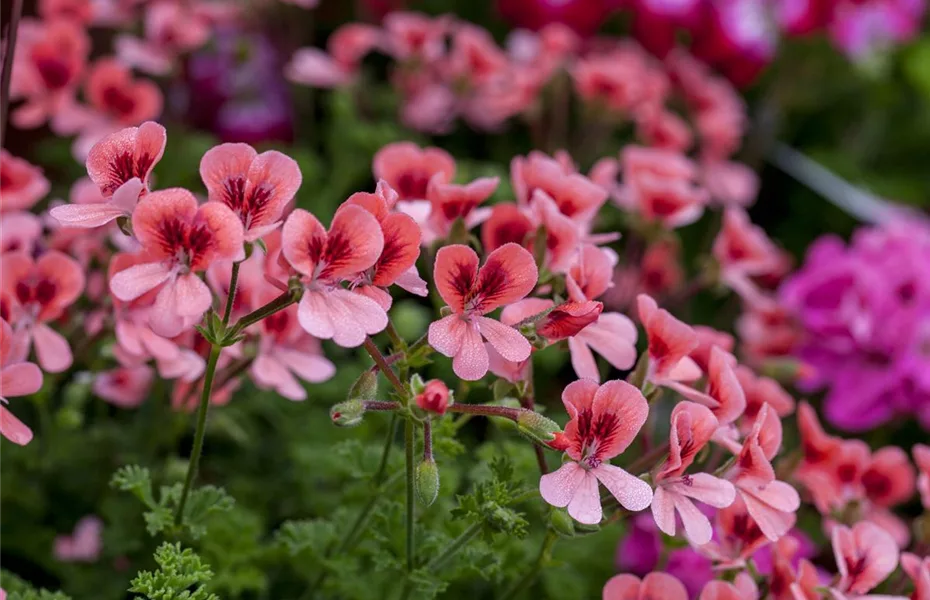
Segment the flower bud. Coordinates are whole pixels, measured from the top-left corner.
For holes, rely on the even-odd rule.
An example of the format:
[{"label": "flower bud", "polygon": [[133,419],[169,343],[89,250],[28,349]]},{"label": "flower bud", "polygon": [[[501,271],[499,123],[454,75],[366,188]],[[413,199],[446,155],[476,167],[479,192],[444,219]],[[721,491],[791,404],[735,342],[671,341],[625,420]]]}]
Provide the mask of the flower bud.
[{"label": "flower bud", "polygon": [[348,400],[363,399],[375,399],[377,396],[377,374],[365,369],[354,383],[350,389],[347,396]]},{"label": "flower bud", "polygon": [[585,301],[581,302],[566,302],[555,307],[543,316],[536,325],[536,332],[550,342],[561,340],[575,335],[590,324],[597,321],[603,309],[603,303],[595,301]]},{"label": "flower bud", "polygon": [[520,413],[517,419],[517,428],[520,433],[534,441],[544,444],[548,444],[556,439],[556,434],[561,433],[561,429],[557,423],[532,410],[523,409]]},{"label": "flower bud", "polygon": [[451,394],[445,383],[437,379],[433,379],[425,383],[422,392],[416,395],[415,400],[418,407],[427,412],[441,415],[445,413],[448,407],[452,402]]},{"label": "flower bud", "polygon": [[437,497],[440,484],[438,467],[433,459],[424,459],[417,467],[415,473],[415,491],[420,502],[427,507],[433,504]]},{"label": "flower bud", "polygon": [[365,412],[364,404],[359,400],[349,400],[339,403],[333,406],[330,411],[331,418],[334,424],[338,426],[348,427],[357,425],[361,422]]},{"label": "flower bud", "polygon": [[573,519],[568,514],[566,509],[562,508],[553,508],[550,513],[549,518],[549,524],[554,531],[559,535],[565,538],[570,538],[575,537],[575,528]]}]

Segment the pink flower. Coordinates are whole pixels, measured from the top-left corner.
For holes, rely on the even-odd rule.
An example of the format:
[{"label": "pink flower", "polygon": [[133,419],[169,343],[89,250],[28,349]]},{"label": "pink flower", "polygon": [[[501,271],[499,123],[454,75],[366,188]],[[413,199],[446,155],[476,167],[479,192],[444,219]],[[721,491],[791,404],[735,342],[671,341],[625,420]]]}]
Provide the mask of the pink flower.
[{"label": "pink flower", "polygon": [[90,40],[84,28],[78,23],[64,19],[41,21],[26,18],[21,22],[10,86],[10,94],[13,99],[22,98],[26,101],[12,113],[12,121],[18,128],[35,128],[50,120],[57,121],[62,110],[73,104],[75,91],[85,67],[90,47]]},{"label": "pink flower", "polygon": [[900,558],[902,569],[914,583],[914,591],[911,597],[914,600],[930,600],[930,557],[921,557],[917,555],[909,553],[903,553]]},{"label": "pink flower", "polygon": [[491,213],[482,226],[481,235],[483,248],[489,252],[494,250],[508,243],[515,243],[525,247],[529,247],[535,228],[527,215],[517,205],[509,203],[502,203],[491,206]]},{"label": "pink flower", "polygon": [[[534,191],[526,210],[537,232],[541,229],[545,229],[545,254],[543,260],[543,267],[554,273],[565,273],[575,260],[581,239],[581,230],[578,224],[568,217],[561,213],[553,199],[544,190],[538,189]],[[537,235],[533,235],[527,242],[528,249],[535,249]]]},{"label": "pink flower", "polygon": [[97,561],[102,550],[102,535],[103,523],[97,516],[86,516],[79,520],[76,524],[72,535],[60,535],[55,538],[54,545],[54,554],[56,559],[63,562],[84,562],[88,563]]},{"label": "pink flower", "polygon": [[387,311],[392,306],[392,299],[386,288],[395,284],[409,292],[421,296],[428,295],[426,282],[420,278],[416,268],[416,262],[420,254],[421,230],[418,224],[409,215],[390,212],[397,200],[397,193],[382,179],[378,185],[375,193],[357,192],[348,198],[345,204],[354,204],[362,207],[372,214],[379,222],[384,240],[384,246],[376,263],[369,269],[357,275],[352,283],[354,290],[371,298],[377,302]]},{"label": "pink flower", "polygon": [[658,384],[663,384],[668,381],[694,381],[701,376],[699,366],[688,356],[697,346],[697,337],[692,328],[674,317],[668,311],[659,308],[655,301],[649,295],[641,294],[637,297],[637,309],[648,339],[649,379]]},{"label": "pink flower", "polygon": [[778,382],[768,377],[759,376],[746,366],[740,365],[736,367],[736,376],[740,386],[745,394],[746,404],[743,414],[743,418],[749,421],[754,421],[763,405],[767,404],[780,417],[787,417],[795,411],[795,401],[782,387]]},{"label": "pink flower", "polygon": [[758,193],[760,183],[758,175],[751,169],[745,165],[739,163],[723,160],[705,160],[702,164],[702,182],[713,200],[725,207],[748,207],[754,202]]},{"label": "pink flower", "polygon": [[919,33],[922,18],[926,8],[925,2],[906,0],[873,0],[863,1],[841,0],[836,2],[833,8],[829,25],[830,36],[836,45],[851,58],[858,61],[863,61],[890,46],[905,42]]},{"label": "pink flower", "polygon": [[89,176],[107,202],[75,203],[55,207],[50,210],[51,216],[67,227],[89,228],[102,226],[120,217],[131,217],[139,198],[147,193],[151,171],[162,157],[166,143],[166,131],[162,125],[152,122],[147,122],[138,127],[129,127],[108,135],[92,147],[87,157],[87,168]]},{"label": "pink flower", "polygon": [[441,174],[444,181],[450,181],[454,178],[456,167],[454,159],[446,152],[438,148],[420,148],[412,142],[396,142],[382,147],[374,156],[372,170],[376,180],[385,180],[397,193],[400,200],[419,200],[426,199],[428,184],[434,175]]},{"label": "pink flower", "polygon": [[715,521],[716,534],[713,540],[698,548],[699,552],[717,562],[720,568],[742,568],[753,554],[769,542],[757,523],[749,513],[747,507],[739,493],[730,506],[717,511]]},{"label": "pink flower", "polygon": [[716,346],[728,353],[732,353],[735,346],[735,340],[732,335],[703,325],[694,325],[693,329],[697,337],[698,344],[689,356],[698,364],[702,371],[708,371],[711,350]]},{"label": "pink flower", "polygon": [[53,250],[45,253],[36,261],[24,253],[18,252],[2,255],[3,291],[10,299],[10,321],[14,328],[19,361],[28,355],[30,346],[34,344],[38,361],[44,370],[55,373],[68,369],[72,363],[72,354],[67,340],[47,325],[63,314],[66,308],[75,302],[84,288],[85,279],[81,268],[72,258]]},{"label": "pink flower", "polygon": [[370,298],[343,288],[339,283],[373,267],[381,255],[384,245],[384,239],[380,225],[375,217],[363,208],[353,205],[344,205],[336,212],[328,232],[312,214],[301,209],[294,210],[286,221],[282,231],[282,253],[289,265],[301,275],[305,290],[298,309],[298,320],[303,329],[318,339],[331,339],[343,347],[355,347],[363,343],[367,335],[378,333],[387,326],[388,319],[383,307]]},{"label": "pink flower", "polygon": [[132,266],[115,274],[110,280],[110,289],[117,298],[124,301],[134,300],[158,286],[164,284],[158,293],[150,317],[153,330],[160,335],[172,337],[201,318],[212,305],[212,296],[208,287],[197,275],[215,261],[240,260],[244,257],[242,225],[235,213],[225,205],[215,202],[209,202],[199,207],[193,195],[183,188],[174,188],[149,193],[137,206],[132,216],[133,231],[140,244],[148,262]]},{"label": "pink flower", "polygon": [[2,219],[2,227],[0,227],[0,254],[5,254],[9,252],[22,251],[30,255],[34,253],[37,241],[41,238],[43,227],[39,217],[31,213],[24,212],[0,213],[0,219]]},{"label": "pink flower", "polygon": [[31,395],[39,391],[42,385],[42,373],[35,364],[24,362],[13,362],[13,356],[15,340],[12,328],[5,320],[0,320],[0,434],[12,442],[22,446],[26,445],[31,441],[33,434],[30,428],[22,422],[6,408],[7,398]]},{"label": "pink flower", "polygon": [[85,25],[89,24],[92,20],[94,15],[94,9],[91,0],[40,0],[38,10],[43,19],[47,21],[54,21],[59,19],[63,19],[73,21]]},{"label": "pink flower", "polygon": [[752,429],[745,439],[736,463],[726,477],[736,486],[737,493],[745,504],[747,510],[765,537],[772,541],[776,541],[790,530],[796,520],[795,513],[800,505],[800,498],[796,490],[788,484],[775,479],[775,474],[770,462],[780,448],[782,435],[781,423],[774,411],[770,411],[768,405],[763,405]]},{"label": "pink flower", "polygon": [[94,394],[110,403],[123,408],[136,408],[147,398],[154,376],[154,372],[150,367],[143,365],[133,367],[120,367],[116,369],[101,372],[96,375],[92,387]]},{"label": "pink flower", "polygon": [[555,472],[543,475],[540,481],[540,493],[545,501],[556,507],[568,507],[569,516],[584,524],[598,524],[603,516],[597,482],[604,485],[623,507],[631,511],[640,511],[649,506],[652,500],[652,489],[647,483],[624,470],[609,463],[610,459],[622,453],[632,442],[646,421],[648,414],[648,404],[638,389],[623,381],[613,380],[600,385],[592,381],[582,379],[568,385],[561,396],[570,419],[558,441],[571,459]]},{"label": "pink flower", "polygon": [[211,30],[208,16],[197,10],[198,5],[194,3],[180,3],[159,1],[148,3],[145,8],[144,25],[145,37],[141,39],[127,34],[118,35],[114,42],[117,55],[122,63],[153,75],[166,75],[179,60],[181,54],[199,48],[210,38]]},{"label": "pink flower", "polygon": [[[336,372],[335,365],[324,357],[318,340],[307,334],[300,326],[297,307],[291,306],[264,319],[258,325],[261,331],[258,343],[257,355],[250,368],[250,376],[257,386],[263,389],[272,389],[289,400],[300,401],[306,399],[306,390],[297,378],[313,383],[321,383],[331,378]],[[263,300],[269,301],[274,297],[268,292]]]},{"label": "pink flower", "polygon": [[687,398],[710,408],[721,426],[729,425],[742,415],[746,405],[745,395],[734,370],[735,358],[723,350],[716,346],[711,349],[708,367],[706,389],[702,392],[670,380],[667,385]]},{"label": "pink flower", "polygon": [[316,48],[298,48],[285,70],[287,78],[296,83],[325,88],[343,86],[353,81],[357,74],[364,56],[381,44],[381,29],[370,25],[358,23],[350,23],[340,27],[330,37],[327,44],[329,53]]},{"label": "pink flower", "polygon": [[464,185],[447,183],[441,174],[430,179],[426,195],[430,205],[427,221],[423,223],[424,227],[422,244],[428,245],[437,239],[443,239],[451,232],[453,224],[460,218],[463,222],[466,230],[472,229],[490,217],[490,209],[478,206],[492,195],[497,188],[499,181],[497,177],[482,177]]},{"label": "pink flower", "polygon": [[0,213],[9,213],[15,211],[28,210],[48,194],[50,187],[49,181],[45,178],[41,169],[20,158],[15,157],[4,149],[0,149],[0,199]]},{"label": "pink flower", "polygon": [[415,401],[418,407],[427,412],[441,415],[445,413],[450,402],[450,392],[445,383],[440,380],[433,379],[426,382],[423,391],[415,397]]},{"label": "pink flower", "polygon": [[912,450],[914,461],[917,465],[919,474],[917,480],[917,488],[920,494],[924,508],[930,510],[930,446],[922,444],[915,444]]},{"label": "pink flower", "polygon": [[85,94],[92,107],[109,121],[120,126],[132,126],[155,118],[161,113],[163,99],[158,87],[151,81],[143,79],[135,80],[129,68],[113,58],[100,58],[92,65],[85,82]]},{"label": "pink flower", "polygon": [[236,143],[226,143],[215,147],[207,151],[201,160],[200,173],[209,193],[209,200],[223,203],[236,213],[244,226],[244,239],[249,242],[255,241],[279,226],[283,210],[293,198],[302,181],[301,172],[295,160],[277,151],[269,151],[259,154],[248,144]]},{"label": "pink flower", "polygon": [[736,577],[734,583],[716,580],[707,583],[697,600],[757,600],[759,597],[759,591],[751,575],[746,572],[740,572]]},{"label": "pink flower", "polygon": [[425,64],[432,63],[441,57],[445,51],[445,38],[448,27],[448,19],[442,16],[435,18],[419,13],[414,12],[394,11],[385,16],[383,23],[386,37],[385,44],[386,50],[391,56],[400,61],[420,61]]},{"label": "pink flower", "polygon": [[517,156],[511,162],[511,180],[518,204],[529,205],[536,190],[541,190],[553,200],[555,205],[562,214],[571,219],[582,228],[586,228],[607,198],[607,192],[585,176],[566,168],[556,160],[540,152],[533,151],[526,157]]},{"label": "pink flower", "polygon": [[749,277],[779,276],[785,269],[785,259],[782,253],[766,235],[760,227],[751,224],[747,214],[740,208],[727,208],[724,213],[723,224],[720,232],[714,242],[713,253],[721,267],[721,277],[724,282],[746,298],[758,297],[759,293]]},{"label": "pink flower", "polygon": [[676,535],[675,512],[680,516],[689,542],[695,545],[704,545],[712,539],[712,528],[708,518],[694,505],[693,499],[718,508],[725,508],[734,502],[736,491],[731,483],[703,472],[687,476],[685,472],[693,462],[697,454],[711,439],[718,426],[717,420],[708,408],[692,402],[679,402],[672,411],[668,458],[659,468],[653,478],[656,487],[652,503],[652,511],[658,527],[668,535]]},{"label": "pink flower", "polygon": [[[638,45],[632,44],[619,47],[606,52],[592,53],[578,60],[570,70],[576,91],[583,100],[622,114],[628,114],[642,107],[646,102],[653,100],[647,90],[656,85],[656,78],[663,80],[665,76],[650,63],[650,58]],[[660,88],[667,88],[667,82],[661,81]],[[659,95],[665,95],[663,89]]]},{"label": "pink flower", "polygon": [[642,581],[634,575],[622,574],[614,576],[605,584],[602,595],[603,600],[650,600],[660,598],[664,600],[688,600],[688,594],[684,585],[675,577],[666,573],[658,572],[652,572],[645,576]]},{"label": "pink flower", "polygon": [[859,522],[851,528],[841,525],[836,526],[832,533],[832,543],[840,580],[834,589],[842,594],[857,596],[866,594],[889,576],[896,568],[899,557],[898,547],[891,536],[876,525],[868,522]]},{"label": "pink flower", "polygon": [[439,294],[452,310],[452,314],[432,323],[429,328],[429,344],[443,355],[453,358],[453,370],[461,379],[478,380],[486,374],[488,369],[488,354],[481,341],[483,336],[503,358],[515,362],[523,361],[529,356],[531,349],[529,342],[515,329],[483,316],[498,307],[522,299],[536,286],[538,275],[536,266],[531,254],[517,244],[507,244],[490,253],[480,270],[478,255],[470,248],[463,245],[452,245],[441,248],[437,254],[434,269],[434,276]]},{"label": "pink flower", "polygon": [[569,301],[555,306],[539,320],[536,326],[536,332],[551,343],[560,340],[574,337],[587,330],[590,325],[598,323],[603,309],[603,303],[595,301],[583,300],[585,301]]},{"label": "pink flower", "polygon": [[656,222],[669,229],[680,227],[696,221],[701,215],[707,202],[707,192],[696,185],[695,180],[697,174],[696,167],[680,153],[664,150],[627,146],[621,154],[624,177],[624,182],[619,202],[621,206],[637,212],[647,221]]}]

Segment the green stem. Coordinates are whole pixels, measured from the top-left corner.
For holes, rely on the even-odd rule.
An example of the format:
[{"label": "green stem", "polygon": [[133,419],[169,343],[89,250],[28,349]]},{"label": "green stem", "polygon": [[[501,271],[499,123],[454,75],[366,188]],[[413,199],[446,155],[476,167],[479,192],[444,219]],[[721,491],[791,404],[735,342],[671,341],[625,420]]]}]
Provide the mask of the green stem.
[{"label": "green stem", "polygon": [[504,600],[508,600],[515,597],[534,582],[542,569],[551,557],[552,548],[557,540],[557,536],[553,531],[549,530],[543,540],[538,557],[530,569],[503,597]]},{"label": "green stem", "polygon": [[242,317],[231,327],[231,335],[237,334],[246,328],[259,321],[286,308],[298,300],[297,296],[291,291],[286,291],[265,305]]},{"label": "green stem", "polygon": [[415,512],[415,460],[414,456],[415,448],[415,439],[414,423],[412,419],[407,419],[405,423],[405,447],[406,469],[406,571],[409,577],[415,567],[415,538],[414,534]]},{"label": "green stem", "polygon": [[406,399],[407,394],[405,388],[376,345],[368,335],[364,342],[364,347],[379,368],[396,390],[402,399]]},{"label": "green stem", "polygon": [[197,472],[203,448],[207,415],[210,403],[210,396],[219,356],[222,349],[219,345],[212,345],[206,369],[198,412],[194,443],[181,497],[175,514],[174,523],[176,527],[181,525],[183,518],[183,513],[192,484]]},{"label": "green stem", "polygon": [[228,325],[235,300],[236,291],[240,267],[240,262],[234,262],[232,266],[230,279],[229,290],[226,305],[222,322],[224,326]]},{"label": "green stem", "polygon": [[415,342],[409,346],[407,353],[408,356],[411,356],[417,352],[422,348],[428,345],[428,334],[424,334]]},{"label": "green stem", "polygon": [[463,547],[481,532],[484,523],[479,521],[471,525],[449,544],[442,553],[426,564],[425,569],[432,571],[436,571],[444,567],[449,560]]},{"label": "green stem", "polygon": [[18,29],[23,9],[23,0],[13,0],[7,31],[4,58],[3,56],[2,72],[0,72],[0,149],[4,145],[8,124],[8,119],[10,100],[10,86],[14,55],[16,48]]},{"label": "green stem", "polygon": [[406,344],[397,331],[392,321],[389,320],[386,330],[385,330],[396,352],[403,352],[406,348]]}]

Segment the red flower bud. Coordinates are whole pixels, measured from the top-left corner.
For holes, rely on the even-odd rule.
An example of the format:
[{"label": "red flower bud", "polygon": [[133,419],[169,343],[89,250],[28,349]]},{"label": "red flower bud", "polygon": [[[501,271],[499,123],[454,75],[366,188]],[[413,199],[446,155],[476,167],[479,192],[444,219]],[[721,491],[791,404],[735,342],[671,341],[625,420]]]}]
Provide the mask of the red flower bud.
[{"label": "red flower bud", "polygon": [[448,388],[444,382],[436,379],[433,379],[426,382],[423,391],[416,396],[415,400],[418,407],[425,411],[441,415],[445,413],[450,403],[450,393]]},{"label": "red flower bud", "polygon": [[556,341],[573,336],[590,324],[597,320],[603,309],[603,303],[595,301],[585,301],[581,302],[566,302],[554,308],[541,319],[536,327],[537,333],[550,341]]}]

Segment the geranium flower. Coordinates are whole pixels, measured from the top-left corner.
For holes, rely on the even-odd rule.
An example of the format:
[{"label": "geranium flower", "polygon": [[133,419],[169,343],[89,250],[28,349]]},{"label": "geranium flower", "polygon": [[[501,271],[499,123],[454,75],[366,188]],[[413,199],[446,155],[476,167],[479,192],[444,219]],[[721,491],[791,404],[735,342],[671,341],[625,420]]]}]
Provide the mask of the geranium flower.
[{"label": "geranium flower", "polygon": [[712,347],[708,364],[706,389],[702,392],[674,381],[669,381],[664,384],[687,398],[710,408],[721,426],[729,425],[742,415],[746,406],[746,400],[744,391],[734,370],[736,361],[734,357],[718,347]]},{"label": "geranium flower", "polygon": [[154,2],[145,5],[144,24],[144,39],[126,34],[119,34],[114,41],[114,46],[117,56],[122,63],[152,75],[167,75],[183,53],[197,49],[209,40],[211,33],[211,24],[207,15],[200,11],[195,3]]},{"label": "geranium flower", "polygon": [[397,193],[383,180],[379,180],[375,193],[357,192],[348,198],[345,204],[355,204],[369,211],[379,222],[384,240],[384,246],[376,263],[369,269],[357,275],[352,283],[354,291],[365,295],[378,302],[387,312],[392,304],[392,298],[385,288],[395,284],[413,294],[425,297],[428,293],[426,282],[419,275],[415,264],[420,254],[421,229],[410,215],[390,212],[397,200]]},{"label": "geranium flower", "polygon": [[103,523],[98,517],[91,515],[82,518],[78,521],[71,535],[58,535],[54,541],[54,555],[57,560],[64,562],[89,563],[95,562],[99,557],[102,550],[102,535]]},{"label": "geranium flower", "polygon": [[432,63],[441,57],[445,51],[445,37],[448,29],[449,21],[448,17],[441,16],[434,18],[421,13],[401,11],[394,11],[386,15],[383,22],[386,37],[385,44],[385,50],[394,58],[400,61],[420,61],[424,64]]},{"label": "geranium flower", "polygon": [[744,210],[737,208],[729,208],[724,211],[722,227],[714,242],[712,252],[721,267],[721,278],[723,282],[745,298],[749,299],[758,298],[760,291],[750,278],[770,276],[779,277],[786,272],[786,259],[782,251],[772,242],[761,228],[752,224]]},{"label": "geranium flower", "polygon": [[102,196],[109,201],[102,203],[72,203],[52,208],[49,214],[63,225],[70,227],[100,227],[120,217],[130,217],[140,197],[148,193],[149,178],[152,170],[162,157],[166,143],[166,129],[155,122],[147,122],[138,127],[129,127],[108,135],[91,148],[86,163],[89,176],[99,189]]},{"label": "geranium flower", "polygon": [[297,209],[290,214],[282,230],[282,253],[289,265],[301,275],[304,291],[297,314],[300,325],[309,333],[318,339],[330,339],[343,347],[355,347],[363,343],[367,335],[378,333],[387,326],[388,320],[385,311],[377,302],[366,296],[343,288],[340,283],[375,265],[385,246],[380,224],[373,215],[359,206],[344,205],[336,212],[328,232],[314,216],[305,210]]},{"label": "geranium flower", "polygon": [[750,557],[761,548],[770,542],[748,511],[745,503],[739,493],[730,506],[717,511],[715,519],[715,535],[713,540],[697,548],[699,552],[718,563],[718,568],[743,568]]},{"label": "geranium flower", "polygon": [[137,206],[132,216],[133,231],[140,244],[148,262],[132,266],[115,274],[110,280],[110,289],[117,298],[124,301],[133,300],[160,285],[165,284],[158,293],[150,317],[153,330],[160,335],[172,337],[201,318],[212,306],[212,297],[209,287],[196,275],[217,260],[240,260],[244,258],[242,225],[237,215],[225,205],[215,202],[209,202],[199,207],[193,195],[182,187],[150,192]]},{"label": "geranium flower", "polygon": [[216,146],[205,153],[200,164],[200,173],[209,193],[209,200],[223,203],[237,214],[244,227],[244,240],[251,242],[257,240],[280,225],[282,213],[301,185],[302,175],[295,160],[279,152],[271,150],[258,154],[249,144],[237,143],[229,143]]},{"label": "geranium flower", "polygon": [[634,575],[622,574],[614,576],[605,584],[602,595],[603,600],[651,600],[656,597],[665,600],[688,600],[689,596],[685,587],[676,577],[663,572],[654,572],[647,575],[641,580]]},{"label": "geranium flower", "polygon": [[716,580],[707,583],[697,600],[758,600],[759,596],[759,591],[757,586],[751,575],[745,572],[741,572],[737,574],[733,583]]},{"label": "geranium flower", "polygon": [[930,599],[930,557],[921,557],[915,554],[909,553],[902,553],[900,560],[902,568],[914,584],[914,591],[911,598],[915,600],[926,600]]},{"label": "geranium flower", "polygon": [[143,365],[131,367],[121,367],[96,373],[92,387],[93,393],[97,396],[116,406],[123,408],[134,408],[139,406],[148,396],[154,376],[154,372],[150,367]]},{"label": "geranium flower", "polygon": [[610,464],[609,460],[623,452],[632,442],[648,417],[648,404],[640,391],[626,382],[615,380],[600,385],[590,380],[578,380],[568,385],[562,393],[563,403],[571,419],[556,441],[572,459],[555,472],[543,475],[540,481],[540,493],[545,501],[556,507],[567,507],[569,515],[583,524],[598,524],[603,516],[598,487],[600,481],[626,510],[639,511],[649,506],[652,500],[652,489],[647,483],[619,467]]},{"label": "geranium flower", "polygon": [[647,221],[654,221],[669,229],[680,227],[696,221],[702,215],[707,199],[706,191],[696,185],[698,171],[694,163],[678,152],[633,146],[626,146],[621,154],[623,185],[616,200],[621,207],[637,212]]},{"label": "geranium flower", "polygon": [[8,397],[27,396],[38,392],[42,385],[42,371],[33,363],[13,361],[14,343],[12,327],[4,320],[0,320],[0,434],[12,442],[22,446],[27,445],[31,441],[33,434],[30,428],[19,420],[6,406]]},{"label": "geranium flower", "polygon": [[357,77],[363,57],[382,44],[382,33],[379,27],[358,23],[348,23],[338,28],[329,38],[327,42],[328,53],[316,48],[301,48],[297,50],[286,68],[286,77],[296,83],[322,88],[339,87],[350,83]]},{"label": "geranium flower", "polygon": [[594,216],[607,199],[607,192],[588,178],[566,167],[554,159],[540,152],[533,151],[527,157],[517,156],[511,162],[511,181],[518,204],[528,205],[533,197],[535,190],[542,190],[552,199],[560,212],[575,222],[582,233],[586,233]]},{"label": "geranium flower", "polygon": [[460,378],[473,381],[485,376],[488,369],[488,355],[482,342],[482,335],[505,359],[515,362],[526,360],[532,350],[530,344],[516,329],[484,316],[496,308],[523,299],[537,284],[538,273],[532,255],[523,248],[514,244],[506,244],[489,254],[483,266],[479,270],[479,258],[471,248],[463,245],[452,245],[441,248],[436,255],[434,275],[439,294],[452,310],[452,314],[432,323],[429,328],[428,339],[431,346],[445,356],[453,358],[453,370]]},{"label": "geranium flower", "polygon": [[385,180],[397,193],[401,201],[426,199],[428,184],[434,175],[442,174],[444,181],[453,181],[456,169],[455,160],[444,150],[431,147],[422,149],[412,142],[396,142],[383,147],[374,155],[372,168],[376,180]]},{"label": "geranium flower", "polygon": [[490,215],[483,224],[481,232],[482,247],[488,252],[492,251],[508,243],[515,243],[525,247],[529,247],[535,228],[530,219],[520,207],[511,203],[500,203],[491,207]]},{"label": "geranium flower", "polygon": [[706,372],[709,366],[710,355],[712,348],[716,346],[728,353],[732,353],[735,346],[735,338],[728,333],[716,330],[710,327],[700,325],[691,326],[697,338],[698,344],[689,355],[702,370]]},{"label": "geranium flower", "polygon": [[917,480],[917,486],[924,508],[930,510],[930,446],[922,444],[915,444],[912,449],[913,457],[918,469],[919,474]]},{"label": "geranium flower", "polygon": [[637,308],[639,316],[647,335],[649,364],[647,378],[657,385],[663,385],[667,382],[694,381],[701,376],[700,368],[688,355],[697,347],[698,339],[692,328],[674,317],[668,311],[659,308],[655,301],[649,295],[641,294],[637,298]]},{"label": "geranium flower", "polygon": [[847,594],[854,597],[866,594],[888,577],[895,569],[898,563],[899,551],[894,539],[886,532],[876,525],[868,522],[858,522],[852,528],[841,525],[836,526],[833,530],[831,539],[840,580],[833,589],[835,597],[844,598]]},{"label": "geranium flower", "polygon": [[712,529],[709,519],[694,505],[693,499],[718,508],[725,508],[734,502],[736,492],[732,484],[707,473],[685,474],[699,452],[712,438],[718,426],[718,421],[709,409],[699,404],[685,401],[678,403],[672,411],[668,458],[658,469],[653,478],[656,487],[652,503],[652,511],[658,527],[668,535],[676,535],[676,512],[680,516],[689,542],[696,545],[706,544],[712,538]]},{"label": "geranium flower", "polygon": [[21,251],[2,256],[3,290],[10,300],[9,319],[15,331],[18,360],[24,360],[34,344],[39,364],[44,370],[55,373],[61,372],[69,368],[73,360],[68,341],[60,334],[52,329],[48,324],[61,316],[65,309],[75,302],[83,290],[85,282],[83,271],[78,263],[62,253],[53,250],[45,253],[36,261]]},{"label": "geranium flower", "polygon": [[14,156],[4,149],[0,149],[0,213],[7,213],[28,210],[48,194],[50,187],[49,181],[45,178],[41,169],[20,158]]}]

